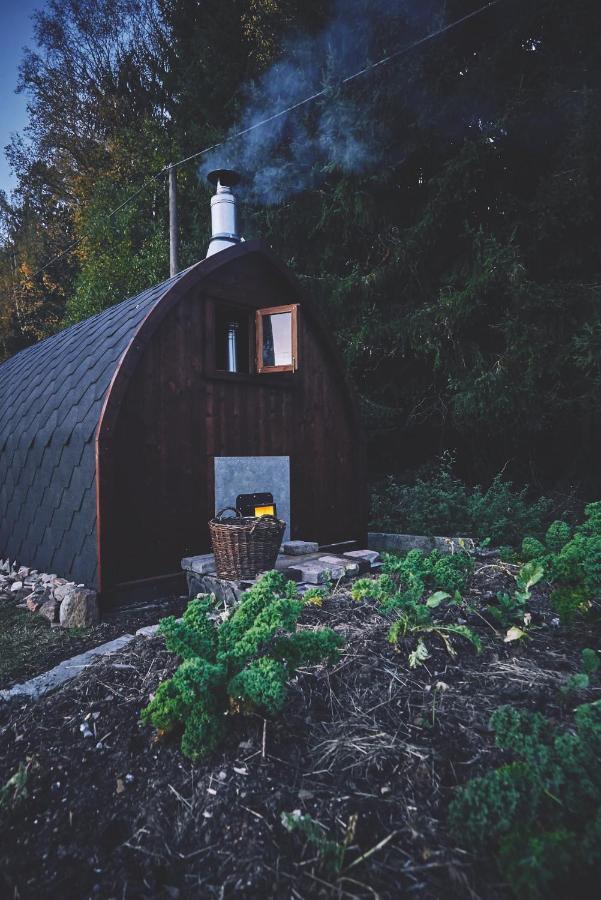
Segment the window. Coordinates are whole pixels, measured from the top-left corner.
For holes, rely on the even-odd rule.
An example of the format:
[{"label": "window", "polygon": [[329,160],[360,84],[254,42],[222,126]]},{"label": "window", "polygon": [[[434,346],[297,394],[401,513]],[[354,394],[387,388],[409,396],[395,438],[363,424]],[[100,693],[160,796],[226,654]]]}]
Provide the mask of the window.
[{"label": "window", "polygon": [[238,307],[218,305],[215,311],[215,367],[219,372],[238,373],[250,373],[250,313]]},{"label": "window", "polygon": [[261,309],[256,311],[256,365],[258,373],[285,372],[294,372],[298,367],[298,304]]}]

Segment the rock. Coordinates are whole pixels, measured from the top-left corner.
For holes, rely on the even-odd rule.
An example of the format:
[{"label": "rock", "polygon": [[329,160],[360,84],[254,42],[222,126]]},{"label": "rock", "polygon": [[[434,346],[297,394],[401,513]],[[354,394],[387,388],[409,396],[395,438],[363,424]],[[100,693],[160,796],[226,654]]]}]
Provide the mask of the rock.
[{"label": "rock", "polygon": [[287,569],[286,574],[291,576],[296,580],[310,584],[323,584],[332,580],[336,580],[345,576],[345,568],[341,565],[335,565],[318,561],[309,561]]},{"label": "rock", "polygon": [[30,611],[35,613],[38,612],[43,604],[42,600],[40,599],[40,595],[31,594],[26,598],[25,605]]},{"label": "rock", "polygon": [[287,555],[303,555],[313,553],[317,553],[319,550],[319,546],[316,542],[296,540],[292,540],[283,543],[282,548],[282,552]]},{"label": "rock", "polygon": [[60,603],[70,594],[76,590],[74,582],[66,582],[54,587],[53,592],[54,599],[59,603]]},{"label": "rock", "polygon": [[139,628],[135,633],[137,637],[151,638],[157,635],[159,627],[159,624],[153,624],[155,625],[150,625]]},{"label": "rock", "polygon": [[76,588],[65,596],[60,605],[59,622],[64,627],[88,627],[100,623],[100,611],[98,597],[95,591],[83,588]]},{"label": "rock", "polygon": [[39,608],[39,614],[47,618],[52,623],[58,622],[58,616],[59,606],[54,599],[50,598],[45,601]]},{"label": "rock", "polygon": [[426,536],[370,532],[368,536],[370,549],[406,553],[413,549],[418,549],[428,554],[435,549],[442,553],[449,554],[461,551],[472,552],[475,548],[475,543],[472,538],[456,537]]},{"label": "rock", "polygon": [[350,576],[355,575],[359,573],[359,564],[355,561],[332,555],[327,555],[322,557],[319,557],[318,562],[322,562],[326,565],[336,568],[342,567],[344,569],[345,575]]},{"label": "rock", "polygon": [[11,592],[16,593],[21,590],[23,589],[23,585],[22,581],[14,581],[10,588]]},{"label": "rock", "polygon": [[364,562],[368,564],[370,568],[374,565],[373,564],[380,561],[380,554],[376,550],[363,549],[359,550],[344,552],[344,557],[351,559],[358,563]]},{"label": "rock", "polygon": [[216,573],[214,554],[205,554],[183,558],[181,561],[181,566],[184,571],[200,574]]},{"label": "rock", "polygon": [[197,596],[197,594],[214,594],[217,599],[227,607],[236,604],[239,600],[245,588],[238,582],[221,579],[215,575],[200,575],[187,571],[187,576],[189,595],[191,599]]}]

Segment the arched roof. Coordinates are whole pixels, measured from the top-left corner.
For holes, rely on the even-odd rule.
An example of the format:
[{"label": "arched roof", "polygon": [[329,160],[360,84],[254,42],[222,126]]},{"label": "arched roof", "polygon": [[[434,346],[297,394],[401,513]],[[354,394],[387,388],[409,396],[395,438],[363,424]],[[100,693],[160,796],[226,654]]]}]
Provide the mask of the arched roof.
[{"label": "arched roof", "polygon": [[120,360],[138,329],[149,313],[187,272],[182,272],[172,278],[19,352],[0,366],[0,554],[45,571],[69,576],[89,585],[96,585],[97,579],[95,460],[94,437],[105,398]]}]

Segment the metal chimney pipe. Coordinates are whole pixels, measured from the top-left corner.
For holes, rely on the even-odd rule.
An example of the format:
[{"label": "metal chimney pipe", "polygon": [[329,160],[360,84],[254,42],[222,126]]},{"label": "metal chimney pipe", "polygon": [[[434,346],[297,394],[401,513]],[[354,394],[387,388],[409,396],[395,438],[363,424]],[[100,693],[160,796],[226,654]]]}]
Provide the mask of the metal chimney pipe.
[{"label": "metal chimney pipe", "polygon": [[227,341],[228,360],[227,363],[227,372],[234,373],[238,371],[238,350],[237,346],[239,322],[232,322],[228,324]]},{"label": "metal chimney pipe", "polygon": [[219,169],[210,172],[207,177],[210,182],[216,186],[216,193],[211,199],[212,234],[207,253],[207,257],[242,241],[243,239],[238,233],[236,200],[231,188],[239,182],[240,178],[239,174],[233,170]]}]

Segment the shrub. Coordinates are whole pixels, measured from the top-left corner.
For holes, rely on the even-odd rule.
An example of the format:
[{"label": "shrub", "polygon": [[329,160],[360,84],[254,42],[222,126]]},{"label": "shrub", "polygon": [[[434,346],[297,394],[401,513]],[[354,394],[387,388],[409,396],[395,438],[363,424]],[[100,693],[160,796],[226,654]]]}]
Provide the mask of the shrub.
[{"label": "shrub", "polygon": [[545,554],[545,546],[538,539],[531,537],[525,537],[522,542],[522,548],[521,546],[522,556],[525,561],[530,561],[540,557]]},{"label": "shrub", "polygon": [[591,648],[584,648],[581,652],[581,671],[567,678],[560,690],[564,693],[568,693],[587,689],[590,685],[591,680],[596,674],[601,666],[601,662],[599,658],[599,654]]},{"label": "shrub", "polygon": [[402,482],[399,478],[391,476],[373,487],[371,499],[370,528],[381,531],[433,535],[467,535],[479,541],[489,539],[497,546],[503,543],[518,546],[524,534],[532,534],[542,539],[551,514],[551,501],[543,497],[535,501],[528,499],[528,488],[517,489],[499,473],[487,488],[468,486],[453,474],[454,459],[450,453],[441,456],[437,466],[421,473],[410,482]]},{"label": "shrub", "polygon": [[522,550],[525,557],[542,565],[546,576],[556,587],[551,596],[552,605],[564,622],[569,622],[576,614],[589,608],[592,600],[601,593],[601,503],[596,502],[586,505],[584,521],[572,529],[566,522],[554,521],[547,530],[544,545],[529,536],[522,543]]},{"label": "shrub", "polygon": [[545,543],[548,549],[552,551],[558,551],[567,544],[571,536],[571,529],[568,524],[560,520],[556,520],[551,524],[547,530],[545,538]]},{"label": "shrub", "polygon": [[560,620],[563,624],[569,624],[577,614],[585,613],[590,607],[589,593],[585,588],[576,586],[559,588],[552,592],[550,600],[554,610],[558,613]]},{"label": "shrub", "polygon": [[449,809],[449,822],[451,829],[464,846],[479,850],[488,849],[494,851],[503,874],[518,898],[538,898],[569,895],[592,896],[598,885],[598,870],[601,863],[601,772],[597,763],[601,753],[601,701],[576,708],[574,731],[561,731],[543,715],[502,707],[493,714],[491,725],[495,731],[497,745],[514,757],[514,761],[468,783],[459,790]]},{"label": "shrub", "polygon": [[162,732],[182,730],[181,751],[194,761],[217,748],[223,736],[228,709],[255,708],[267,714],[279,713],[285,701],[287,680],[299,666],[334,659],[342,642],[341,638],[331,630],[297,631],[297,622],[305,602],[298,597],[295,585],[275,571],[262,577],[251,589],[243,594],[240,604],[225,622],[214,621],[215,598],[198,598],[190,602],[181,622],[172,617],[162,619],[160,631],[164,634],[167,648],[183,659],[174,675],[159,685],[154,697],[142,713],[142,721],[151,723]]}]

